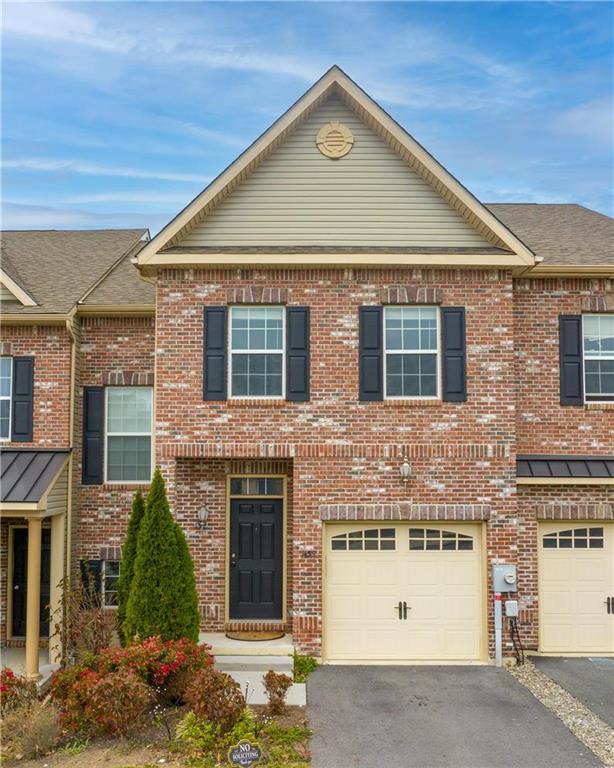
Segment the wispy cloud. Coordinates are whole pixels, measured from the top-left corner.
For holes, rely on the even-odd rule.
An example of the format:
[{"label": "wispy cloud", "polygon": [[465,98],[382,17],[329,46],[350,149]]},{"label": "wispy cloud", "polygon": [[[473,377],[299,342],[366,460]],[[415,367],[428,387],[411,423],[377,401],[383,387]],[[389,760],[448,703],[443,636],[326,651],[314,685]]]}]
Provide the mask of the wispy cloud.
[{"label": "wispy cloud", "polygon": [[553,128],[560,133],[566,133],[575,135],[609,148],[611,153],[614,143],[614,117],[611,98],[602,98],[582,103],[563,111],[553,118]]},{"label": "wispy cloud", "polygon": [[117,166],[112,166],[95,163],[72,160],[37,158],[19,158],[21,159],[2,160],[3,169],[15,169],[23,171],[44,172],[63,174],[78,174],[90,176],[105,176],[121,178],[148,179],[163,181],[184,182],[194,182],[204,184],[208,183],[211,179],[195,174],[178,173]]},{"label": "wispy cloud", "polygon": [[95,228],[146,227],[155,232],[162,228],[168,219],[163,215],[153,215],[149,213],[125,211],[120,211],[104,213],[92,211],[68,209],[37,205],[26,205],[9,201],[3,201],[1,212],[1,224],[3,229],[82,229]]}]

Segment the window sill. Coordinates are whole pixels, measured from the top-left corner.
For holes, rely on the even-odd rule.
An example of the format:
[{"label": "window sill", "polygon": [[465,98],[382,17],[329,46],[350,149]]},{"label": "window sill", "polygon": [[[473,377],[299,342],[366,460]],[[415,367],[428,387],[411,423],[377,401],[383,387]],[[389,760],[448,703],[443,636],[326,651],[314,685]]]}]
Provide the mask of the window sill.
[{"label": "window sill", "polygon": [[584,406],[586,410],[603,411],[614,410],[614,402],[587,402]]},{"label": "window sill", "polygon": [[245,398],[241,399],[235,398],[231,398],[226,401],[227,406],[236,408],[247,407],[257,407],[280,408],[285,406],[289,402],[281,398]]},{"label": "window sill", "polygon": [[409,399],[387,399],[383,400],[384,406],[396,408],[401,407],[401,408],[406,407],[416,408],[423,407],[440,407],[443,405],[443,401],[439,399],[429,399],[411,398]]}]

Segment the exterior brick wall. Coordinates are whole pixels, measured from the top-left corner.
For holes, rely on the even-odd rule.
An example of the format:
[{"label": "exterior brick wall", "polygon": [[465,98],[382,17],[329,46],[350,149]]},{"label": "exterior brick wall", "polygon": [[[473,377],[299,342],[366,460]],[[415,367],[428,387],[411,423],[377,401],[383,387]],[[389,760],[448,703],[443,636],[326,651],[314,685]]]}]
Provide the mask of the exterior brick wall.
[{"label": "exterior brick wall", "polygon": [[581,455],[612,454],[614,450],[614,419],[607,407],[594,403],[587,407],[560,406],[559,365],[559,314],[580,314],[592,306],[601,306],[599,299],[605,300],[614,286],[614,281],[606,279],[589,279],[553,278],[549,279],[519,279],[514,282],[514,314],[517,376],[516,396],[517,428],[517,453],[574,454]]},{"label": "exterior brick wall", "polygon": [[75,563],[80,559],[99,559],[105,547],[120,547],[123,542],[133,496],[136,486],[131,484],[81,485],[82,453],[83,386],[91,386],[152,384],[154,367],[155,325],[153,317],[122,318],[118,317],[87,317],[82,319],[75,444],[76,468],[78,484],[78,514],[76,534]]},{"label": "exterior brick wall", "polygon": [[34,390],[33,441],[29,443],[21,442],[4,444],[22,448],[31,447],[64,448],[70,445],[70,386],[71,342],[65,326],[2,326],[2,354],[13,356],[34,356]]}]

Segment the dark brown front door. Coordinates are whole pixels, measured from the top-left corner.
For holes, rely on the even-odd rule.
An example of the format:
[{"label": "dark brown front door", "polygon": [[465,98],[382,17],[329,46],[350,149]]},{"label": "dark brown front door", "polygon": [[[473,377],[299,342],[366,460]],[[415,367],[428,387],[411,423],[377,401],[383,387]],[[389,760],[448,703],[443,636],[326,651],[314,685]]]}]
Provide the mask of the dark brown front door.
[{"label": "dark brown front door", "polygon": [[[27,570],[28,548],[28,528],[13,528],[13,563],[12,584],[13,588],[12,601],[12,635],[18,637],[26,635]],[[47,636],[49,632],[49,624],[48,607],[50,599],[50,529],[44,528],[42,532],[41,572],[40,627],[40,636]]]},{"label": "dark brown front door", "polygon": [[230,535],[230,619],[245,619],[275,620],[282,618],[283,572],[283,503],[281,499],[232,499],[231,504]]}]

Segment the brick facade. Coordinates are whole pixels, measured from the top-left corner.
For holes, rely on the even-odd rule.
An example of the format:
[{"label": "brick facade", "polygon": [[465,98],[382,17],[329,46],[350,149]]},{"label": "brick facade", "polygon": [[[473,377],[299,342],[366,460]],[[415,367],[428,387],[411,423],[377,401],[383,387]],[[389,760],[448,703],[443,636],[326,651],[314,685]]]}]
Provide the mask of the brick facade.
[{"label": "brick facade", "polygon": [[[558,316],[609,305],[613,281],[601,279],[513,279],[506,270],[376,269],[166,270],[158,274],[157,318],[84,318],[80,327],[75,430],[75,558],[119,557],[134,488],[130,485],[80,486],[83,386],[155,385],[155,456],[165,475],[173,511],[186,533],[195,562],[202,630],[221,631],[229,626],[225,608],[227,477],[233,474],[282,474],[288,478],[286,624],[300,650],[320,655],[322,626],[322,525],[331,520],[422,520],[481,521],[485,524],[488,562],[505,561],[518,563],[522,637],[527,647],[538,648],[537,520],[614,519],[614,488],[589,486],[516,486],[515,460],[518,453],[608,454],[614,449],[614,421],[603,406],[561,408],[559,401]],[[427,301],[466,309],[468,399],[461,403],[408,401],[358,402],[358,308],[365,304]],[[233,303],[278,303],[311,307],[311,397],[307,403],[260,400],[205,402],[202,395],[203,306]],[[5,328],[3,339],[15,353],[36,356],[34,442],[42,446],[67,444],[70,344],[65,328]],[[411,466],[411,479],[404,485],[398,471],[405,455]],[[210,516],[203,530],[197,526],[197,511],[206,503]],[[489,652],[493,652],[492,614],[489,618]]]}]

